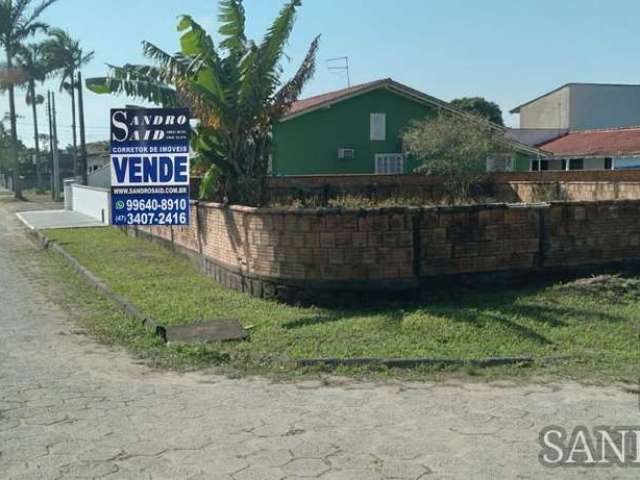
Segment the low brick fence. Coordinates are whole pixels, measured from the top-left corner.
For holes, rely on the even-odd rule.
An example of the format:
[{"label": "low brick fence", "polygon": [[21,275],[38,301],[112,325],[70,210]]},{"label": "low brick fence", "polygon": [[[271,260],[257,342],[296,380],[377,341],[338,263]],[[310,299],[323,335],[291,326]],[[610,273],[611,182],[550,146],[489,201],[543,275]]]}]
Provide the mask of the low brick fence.
[{"label": "low brick fence", "polygon": [[640,199],[640,181],[603,181],[594,180],[590,181],[513,181],[506,183],[495,183],[495,197],[505,201],[520,202],[532,202],[550,200],[581,201],[633,200]]},{"label": "low brick fence", "polygon": [[513,275],[640,260],[640,201],[562,202],[523,205],[497,204],[471,206],[345,210],[322,209],[308,210],[263,209],[205,203],[192,205],[192,225],[188,227],[147,227],[130,230],[131,234],[157,239],[190,256],[202,269],[224,285],[262,297],[276,297],[286,300],[315,295],[320,292],[349,290],[386,291],[416,287],[427,281],[443,277],[501,273]]},{"label": "low brick fence", "polygon": [[[619,171],[552,171],[530,172],[506,172],[489,174],[482,188],[487,196],[491,196],[501,202],[534,202],[555,200],[576,201],[631,199],[640,199],[640,170],[621,170]],[[270,177],[268,183],[271,200],[285,204],[293,197],[307,197],[312,194],[318,197],[333,198],[344,195],[352,195],[381,200],[392,198],[399,198],[417,200],[423,203],[439,203],[444,195],[442,178],[420,175],[327,175],[323,176],[306,176]]]}]

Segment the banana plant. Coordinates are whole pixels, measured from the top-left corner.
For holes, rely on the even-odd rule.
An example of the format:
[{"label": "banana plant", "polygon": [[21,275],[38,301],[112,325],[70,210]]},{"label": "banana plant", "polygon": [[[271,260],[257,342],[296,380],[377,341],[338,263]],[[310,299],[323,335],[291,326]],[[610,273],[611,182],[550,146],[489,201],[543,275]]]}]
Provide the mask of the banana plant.
[{"label": "banana plant", "polygon": [[271,147],[271,129],[274,123],[285,114],[300,95],[304,86],[314,73],[320,36],[313,40],[303,61],[291,79],[283,82],[281,64],[301,0],[292,0],[286,3],[260,43],[250,40],[245,35],[245,11],[241,0],[221,0],[219,4],[219,33],[222,39],[217,46],[211,36],[189,15],[180,16],[178,23],[180,50],[171,55],[148,41],[143,42],[143,52],[153,65],[138,65],[110,66],[110,75],[86,80],[87,87],[94,92],[104,94],[123,94],[159,105],[188,107],[197,122],[192,139],[192,146],[195,153],[194,166],[204,173],[199,197],[253,205],[261,205],[265,199],[265,184]]}]

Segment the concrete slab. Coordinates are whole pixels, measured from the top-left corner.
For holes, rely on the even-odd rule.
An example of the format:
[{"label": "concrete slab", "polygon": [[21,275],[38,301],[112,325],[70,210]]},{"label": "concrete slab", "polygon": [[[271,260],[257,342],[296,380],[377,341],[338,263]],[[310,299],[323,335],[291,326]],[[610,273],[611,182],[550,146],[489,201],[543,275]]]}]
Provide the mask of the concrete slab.
[{"label": "concrete slab", "polygon": [[80,228],[95,227],[104,227],[108,226],[93,218],[74,211],[64,210],[42,210],[38,211],[22,211],[15,214],[27,227],[40,230],[45,229]]},{"label": "concrete slab", "polygon": [[203,323],[181,326],[171,327],[167,328],[167,340],[171,342],[185,342],[189,343],[194,342],[209,342],[235,340],[243,340],[248,336],[247,332],[242,326],[238,320],[230,319],[220,319]]}]

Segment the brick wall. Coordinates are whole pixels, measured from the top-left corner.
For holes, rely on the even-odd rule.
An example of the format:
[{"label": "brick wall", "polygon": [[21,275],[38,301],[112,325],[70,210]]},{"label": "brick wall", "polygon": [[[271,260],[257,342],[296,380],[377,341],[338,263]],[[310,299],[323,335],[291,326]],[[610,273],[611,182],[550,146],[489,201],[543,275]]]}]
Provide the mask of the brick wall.
[{"label": "brick wall", "polygon": [[420,276],[532,269],[537,265],[540,247],[540,230],[541,208],[532,206],[487,205],[481,206],[424,209],[420,224],[419,237],[421,242],[419,252]]},{"label": "brick wall", "polygon": [[626,181],[544,181],[537,182],[522,181],[514,181],[507,183],[496,183],[497,197],[505,201],[532,202],[544,200],[590,201],[599,201],[633,199],[640,199],[640,182]]},{"label": "brick wall", "polygon": [[259,209],[244,207],[224,208],[216,204],[192,205],[192,225],[188,227],[146,227],[139,230],[170,241],[172,233],[175,245],[200,253],[223,265],[256,277],[295,280],[345,280],[360,279],[371,280],[412,278],[412,227],[410,213],[405,209],[387,209],[364,211],[309,210],[288,211],[280,209]]},{"label": "brick wall", "polygon": [[137,229],[137,233],[169,242],[198,261],[204,270],[226,285],[261,296],[282,296],[282,289],[290,288],[307,290],[404,288],[418,286],[422,281],[440,276],[500,272],[529,272],[640,259],[640,201],[578,202],[555,202],[550,204],[522,205],[497,204],[472,206],[346,210],[317,209],[313,210],[260,209],[245,207],[226,207],[216,204],[192,205],[192,224],[188,227],[149,227]]},{"label": "brick wall", "polygon": [[[531,202],[555,200],[581,201],[628,199],[640,199],[640,170],[622,170],[620,171],[554,171],[495,173],[488,176],[487,195],[491,195],[501,202]],[[419,200],[425,203],[439,202],[443,196],[442,180],[437,177],[414,175],[342,175],[338,176],[320,176],[274,177],[269,179],[268,184],[272,199],[284,203],[293,196],[314,194],[319,196],[326,195],[333,197],[348,194],[381,199],[398,197]]]},{"label": "brick wall", "polygon": [[[382,185],[425,185],[441,183],[441,178],[418,175],[408,175],[326,175],[270,177],[267,184],[272,188],[285,188],[293,184],[320,187],[327,184],[346,187],[355,186],[365,186],[373,184]],[[623,181],[632,182],[640,182],[640,170],[618,170],[614,171],[598,170],[573,170],[569,171],[512,172],[496,172],[489,174],[490,178],[499,183],[520,182],[619,182]]]},{"label": "brick wall", "polygon": [[601,202],[553,203],[548,207],[545,245],[544,250],[544,265],[548,267],[569,266],[618,262],[640,258],[640,201],[609,201]]}]

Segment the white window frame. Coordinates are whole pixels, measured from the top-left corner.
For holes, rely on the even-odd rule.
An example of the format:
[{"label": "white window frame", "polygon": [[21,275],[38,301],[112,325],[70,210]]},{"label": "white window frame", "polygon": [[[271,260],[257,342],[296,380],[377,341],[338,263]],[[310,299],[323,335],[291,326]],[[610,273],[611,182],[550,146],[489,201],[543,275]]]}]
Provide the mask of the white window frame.
[{"label": "white window frame", "polygon": [[386,113],[370,113],[370,141],[386,141]]},{"label": "white window frame", "polygon": [[514,169],[514,159],[512,153],[505,153],[501,154],[496,154],[492,155],[487,158],[486,167],[486,172],[512,172]]},{"label": "white window frame", "polygon": [[339,148],[338,151],[338,159],[343,160],[350,160],[355,158],[355,149],[351,148]]},{"label": "white window frame", "polygon": [[404,173],[405,165],[405,156],[400,153],[385,154],[375,154],[374,169],[376,175],[399,175]]}]

